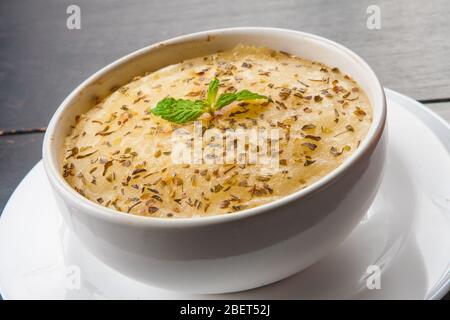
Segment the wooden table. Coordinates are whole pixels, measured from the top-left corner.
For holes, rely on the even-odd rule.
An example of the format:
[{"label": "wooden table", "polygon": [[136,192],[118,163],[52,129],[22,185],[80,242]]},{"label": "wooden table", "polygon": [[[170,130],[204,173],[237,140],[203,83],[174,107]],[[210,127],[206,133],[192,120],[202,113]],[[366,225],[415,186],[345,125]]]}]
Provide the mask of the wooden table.
[{"label": "wooden table", "polygon": [[[413,1],[409,0],[395,1],[360,0],[321,1],[233,0],[222,1],[208,0],[123,1],[115,0],[104,1],[96,0],[48,0],[34,1],[1,0],[0,7],[0,129],[3,133],[0,138],[0,213],[17,184],[40,158],[43,134],[39,128],[45,127],[59,104],[78,84],[100,68],[125,54],[158,41],[183,34],[210,29],[235,26],[272,26],[309,32],[337,41],[358,53],[371,65],[381,80],[384,86],[417,99],[450,121],[450,0]],[[66,8],[73,3],[81,8],[81,30],[69,30],[66,26]],[[367,8],[371,5],[379,6],[381,15],[381,29],[370,30],[367,26]]]}]

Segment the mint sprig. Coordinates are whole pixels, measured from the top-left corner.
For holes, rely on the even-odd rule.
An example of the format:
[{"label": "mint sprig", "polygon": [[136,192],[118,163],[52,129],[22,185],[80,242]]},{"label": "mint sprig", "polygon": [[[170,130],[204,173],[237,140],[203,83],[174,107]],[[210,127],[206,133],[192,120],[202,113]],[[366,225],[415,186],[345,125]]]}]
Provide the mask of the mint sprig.
[{"label": "mint sprig", "polygon": [[219,85],[220,84],[218,79],[216,78],[214,78],[209,84],[208,89],[206,102],[210,107],[213,106],[214,102],[215,102],[218,91]]},{"label": "mint sprig", "polygon": [[204,107],[204,102],[199,100],[194,101],[181,99],[176,100],[175,98],[167,97],[157,103],[156,107],[151,110],[152,113],[159,116],[164,119],[170,121],[177,123],[184,123],[189,122],[195,120],[199,117],[205,112]]},{"label": "mint sprig", "polygon": [[218,110],[236,101],[245,101],[252,100],[265,99],[269,99],[265,96],[254,93],[248,90],[243,90],[235,93],[224,93],[219,96],[215,105],[216,110]]},{"label": "mint sprig", "polygon": [[220,83],[218,79],[216,77],[209,83],[207,95],[205,100],[197,100],[175,99],[171,97],[167,97],[157,103],[156,107],[149,109],[150,112],[166,120],[180,124],[191,122],[197,119],[206,112],[207,112],[214,116],[214,112],[236,101],[247,101],[264,99],[268,99],[268,97],[254,93],[248,90],[242,90],[235,93],[223,93],[216,99]]}]

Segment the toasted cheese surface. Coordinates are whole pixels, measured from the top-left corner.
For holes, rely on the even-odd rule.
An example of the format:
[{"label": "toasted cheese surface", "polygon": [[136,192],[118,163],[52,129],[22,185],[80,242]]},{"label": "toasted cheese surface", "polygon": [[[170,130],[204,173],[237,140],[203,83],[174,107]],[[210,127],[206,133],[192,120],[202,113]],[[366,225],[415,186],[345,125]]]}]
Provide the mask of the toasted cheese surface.
[{"label": "toasted cheese surface", "polygon": [[[232,214],[279,199],[311,184],[328,174],[356,150],[372,124],[372,110],[366,95],[356,82],[335,68],[267,48],[259,48],[240,45],[235,49],[185,61],[136,78],[96,104],[86,114],[77,115],[73,129],[65,141],[64,158],[61,169],[64,177],[71,186],[89,200],[124,213],[156,217],[198,217],[222,214]],[[148,111],[167,96],[178,99],[205,100],[209,82],[216,77],[220,80],[219,94],[247,90],[270,97],[270,101],[235,101],[212,115],[205,113],[195,122],[179,124],[164,120]],[[185,147],[196,145],[203,158],[193,161],[194,156],[180,162],[180,154],[175,154],[174,135],[181,133]],[[262,155],[267,151],[270,162],[248,160],[252,151]],[[251,135],[264,129],[268,134],[259,140]],[[235,134],[228,145],[226,138],[231,132]],[[236,151],[238,143],[242,147],[243,155]],[[231,152],[236,155],[234,160],[226,158]],[[236,142],[248,133],[247,140]],[[267,142],[266,147],[257,143]]]}]

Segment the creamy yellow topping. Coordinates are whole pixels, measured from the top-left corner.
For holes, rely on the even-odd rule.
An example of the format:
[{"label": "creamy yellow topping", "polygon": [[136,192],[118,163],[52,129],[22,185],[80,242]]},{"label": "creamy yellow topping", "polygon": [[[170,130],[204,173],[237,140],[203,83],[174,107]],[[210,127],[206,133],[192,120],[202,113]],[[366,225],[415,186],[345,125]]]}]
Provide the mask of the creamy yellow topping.
[{"label": "creamy yellow topping", "polygon": [[[335,68],[270,49],[240,46],[232,50],[185,61],[135,79],[98,103],[86,113],[78,116],[72,132],[66,139],[62,173],[70,185],[82,195],[99,204],[125,213],[157,217],[184,217],[205,216],[230,213],[258,206],[281,198],[307,186],[321,178],[337,167],[356,150],[372,123],[372,111],[366,95],[356,82]],[[193,100],[204,99],[209,82],[215,77],[220,80],[219,94],[246,89],[271,98],[271,102],[235,102],[223,108],[213,116],[206,114],[199,118],[204,128],[215,128],[224,133],[226,129],[245,129],[262,128],[279,130],[279,165],[269,171],[266,164],[235,163],[227,164],[178,164],[172,161],[173,142],[171,138],[175,129],[181,129],[193,134],[194,122],[180,125],[164,120],[148,111],[166,96]],[[204,140],[201,147],[205,149],[211,141]]]}]

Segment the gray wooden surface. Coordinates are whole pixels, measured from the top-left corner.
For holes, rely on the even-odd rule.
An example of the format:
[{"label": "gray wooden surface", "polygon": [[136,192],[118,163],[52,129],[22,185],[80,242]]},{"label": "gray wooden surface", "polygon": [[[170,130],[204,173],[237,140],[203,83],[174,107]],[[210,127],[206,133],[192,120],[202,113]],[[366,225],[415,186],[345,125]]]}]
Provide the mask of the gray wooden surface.
[{"label": "gray wooden surface", "polygon": [[[286,28],[314,33],[339,42],[361,55],[373,68],[385,86],[427,103],[437,100],[442,102],[426,104],[450,122],[450,0],[415,1],[411,0],[390,1],[370,0],[253,0],[249,1],[235,0],[220,1],[214,0],[173,0],[157,1],[135,0],[128,1],[110,0],[0,0],[0,132],[18,129],[28,129],[44,127],[60,103],[79,83],[103,66],[130,52],[158,41],[183,34],[210,29],[238,26],[265,26]],[[0,135],[0,213],[14,189],[23,177],[41,157],[42,133],[17,135]],[[66,25],[66,7],[72,3],[81,7],[81,30],[67,30]],[[369,5],[378,5],[381,10],[381,30],[368,30],[366,23],[367,15],[366,10]]]},{"label": "gray wooden surface", "polygon": [[[80,82],[103,66],[125,54],[158,41],[186,33],[216,28],[235,26],[269,26],[287,28],[314,33],[340,42],[365,58],[377,73],[385,86],[418,99],[450,98],[450,2],[446,0],[414,1],[406,0],[398,1],[354,0],[327,1],[263,0],[243,1],[237,0],[217,1],[213,0],[119,1],[81,0],[77,1],[59,0],[23,1],[1,0],[0,5],[0,79],[2,79],[0,128],[5,129],[45,126],[62,99]],[[81,30],[67,30],[66,25],[66,7],[74,2],[81,7]],[[366,9],[372,3],[381,8],[381,30],[369,30],[366,24],[367,16]]]},{"label": "gray wooden surface", "polygon": [[426,105],[433,111],[439,115],[448,122],[450,123],[450,102],[446,102],[442,103],[431,103]]},{"label": "gray wooden surface", "polygon": [[28,172],[41,158],[41,153],[43,134],[16,135],[6,136],[0,137],[0,213],[9,197],[18,184]]}]

